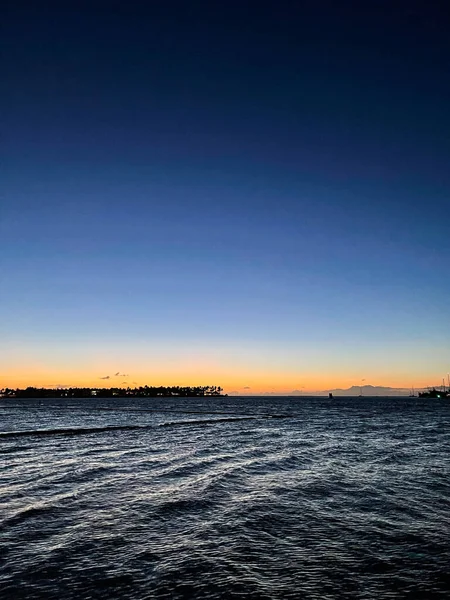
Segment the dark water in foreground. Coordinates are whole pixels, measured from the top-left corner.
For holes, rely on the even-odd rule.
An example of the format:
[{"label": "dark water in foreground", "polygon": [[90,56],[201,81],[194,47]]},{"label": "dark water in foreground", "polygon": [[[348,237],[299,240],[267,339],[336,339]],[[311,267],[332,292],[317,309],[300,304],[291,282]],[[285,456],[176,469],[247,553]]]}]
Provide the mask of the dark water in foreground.
[{"label": "dark water in foreground", "polygon": [[[252,399],[215,399],[69,401],[76,409],[56,400],[0,401],[0,431],[10,433],[0,436],[0,593],[1,599],[190,598],[318,599],[351,598],[379,600],[405,598],[428,600],[450,598],[450,402],[443,400],[395,399],[341,399],[337,400],[264,398]],[[292,418],[228,420],[245,416],[290,413]],[[17,431],[29,431],[24,435],[10,435]],[[164,411],[197,411],[192,414]],[[212,414],[211,410],[234,414]]]}]

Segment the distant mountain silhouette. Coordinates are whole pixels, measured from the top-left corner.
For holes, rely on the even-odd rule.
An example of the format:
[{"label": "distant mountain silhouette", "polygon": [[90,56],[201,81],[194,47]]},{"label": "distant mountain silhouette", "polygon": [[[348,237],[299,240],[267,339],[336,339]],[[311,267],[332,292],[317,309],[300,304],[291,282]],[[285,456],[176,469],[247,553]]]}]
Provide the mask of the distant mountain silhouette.
[{"label": "distant mountain silhouette", "polygon": [[364,396],[402,396],[409,395],[410,390],[405,388],[397,388],[381,386],[363,385],[365,386],[352,386],[346,389],[332,389],[321,392],[325,394],[331,393],[337,396],[358,396],[361,394]]},{"label": "distant mountain silhouette", "polygon": [[[345,389],[340,388],[317,391],[308,391],[301,389],[295,389],[290,392],[278,392],[268,391],[251,394],[251,396],[302,396],[306,397],[323,396],[327,396],[331,393],[335,396],[351,396],[356,397],[361,394],[364,396],[409,396],[411,392],[411,388],[397,388],[386,386],[375,386],[369,385],[359,386],[355,385]],[[229,396],[235,396],[250,395],[236,390],[228,393]],[[415,388],[416,395],[423,388]]]}]

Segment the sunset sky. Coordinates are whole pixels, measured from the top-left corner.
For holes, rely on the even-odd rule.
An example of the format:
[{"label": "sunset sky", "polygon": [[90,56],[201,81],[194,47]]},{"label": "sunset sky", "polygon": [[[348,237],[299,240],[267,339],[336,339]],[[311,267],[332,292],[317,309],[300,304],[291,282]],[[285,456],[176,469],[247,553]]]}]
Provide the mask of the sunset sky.
[{"label": "sunset sky", "polygon": [[364,384],[404,387],[438,385],[450,370],[450,79],[448,75],[448,30],[420,9],[396,9],[397,3],[362,3],[351,11],[336,3],[270,3],[82,3],[17,3],[6,11],[1,33],[7,62],[3,67],[0,223],[0,387],[66,385],[217,385],[241,393],[310,391]]}]

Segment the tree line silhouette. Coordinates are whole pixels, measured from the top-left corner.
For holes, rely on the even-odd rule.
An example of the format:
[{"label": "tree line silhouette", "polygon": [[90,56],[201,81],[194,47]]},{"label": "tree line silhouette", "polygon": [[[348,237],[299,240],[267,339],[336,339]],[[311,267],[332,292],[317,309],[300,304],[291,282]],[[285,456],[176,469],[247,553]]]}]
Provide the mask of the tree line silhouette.
[{"label": "tree line silhouette", "polygon": [[222,396],[223,389],[219,386],[149,386],[148,385],[133,388],[129,387],[125,388],[116,387],[108,388],[73,387],[55,388],[44,388],[28,387],[24,389],[18,389],[5,388],[0,390],[0,394],[4,397],[27,398],[62,398],[69,397],[76,398],[97,397],[101,398],[120,397],[189,397]]}]

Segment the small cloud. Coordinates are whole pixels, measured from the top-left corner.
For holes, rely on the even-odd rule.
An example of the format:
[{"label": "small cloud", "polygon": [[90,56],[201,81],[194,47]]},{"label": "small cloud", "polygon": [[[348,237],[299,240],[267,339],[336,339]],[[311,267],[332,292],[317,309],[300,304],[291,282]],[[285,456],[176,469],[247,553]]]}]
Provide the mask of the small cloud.
[{"label": "small cloud", "polygon": [[128,383],[129,382],[123,381],[122,384],[123,385]]},{"label": "small cloud", "polygon": [[242,389],[248,390],[252,388],[249,386],[243,386],[245,387]]},{"label": "small cloud", "polygon": [[122,377],[129,377],[129,374],[122,374]]},{"label": "small cloud", "polygon": [[138,382],[135,381],[131,382],[135,385],[138,385]]},{"label": "small cloud", "polygon": [[51,384],[46,387],[52,388],[56,388],[60,389],[62,388],[66,388],[70,387],[70,384]]},{"label": "small cloud", "polygon": [[100,377],[100,379],[106,380],[110,379],[110,378],[109,374],[108,376]]},{"label": "small cloud", "polygon": [[120,374],[120,372],[116,372],[115,375],[115,376],[119,376]]}]

